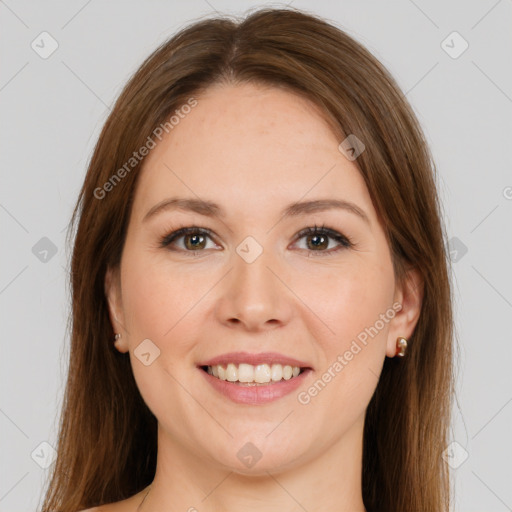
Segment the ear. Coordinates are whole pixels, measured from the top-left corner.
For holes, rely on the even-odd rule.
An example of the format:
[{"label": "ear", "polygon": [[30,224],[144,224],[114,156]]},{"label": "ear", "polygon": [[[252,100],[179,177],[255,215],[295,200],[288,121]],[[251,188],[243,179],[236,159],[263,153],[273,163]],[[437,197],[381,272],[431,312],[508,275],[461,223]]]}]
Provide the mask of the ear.
[{"label": "ear", "polygon": [[398,310],[393,318],[390,322],[386,351],[386,356],[391,357],[395,357],[396,353],[396,341],[399,336],[409,339],[413,334],[421,312],[421,308],[423,300],[424,282],[420,273],[417,269],[413,268],[407,271],[403,284],[397,287],[394,298],[393,309]]},{"label": "ear", "polygon": [[128,351],[127,332],[124,326],[124,319],[121,296],[121,287],[119,271],[118,267],[114,269],[109,267],[106,272],[105,277],[105,293],[107,300],[110,320],[115,333],[120,333],[122,337],[115,342],[115,346],[119,351],[124,353]]}]

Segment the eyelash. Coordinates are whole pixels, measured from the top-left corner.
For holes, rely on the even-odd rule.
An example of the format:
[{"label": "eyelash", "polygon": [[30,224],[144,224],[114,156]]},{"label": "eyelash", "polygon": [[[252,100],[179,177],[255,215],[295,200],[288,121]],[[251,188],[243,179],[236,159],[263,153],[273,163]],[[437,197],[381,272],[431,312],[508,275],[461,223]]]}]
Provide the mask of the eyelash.
[{"label": "eyelash", "polygon": [[[309,235],[323,235],[331,238],[342,244],[334,249],[320,251],[307,250],[312,256],[329,256],[341,250],[351,248],[355,245],[350,238],[333,229],[324,226],[318,227],[315,223],[315,226],[306,228],[301,231],[297,234],[297,240]],[[164,236],[160,240],[159,247],[191,254],[194,255],[205,250],[194,251],[178,249],[169,249],[169,247],[176,239],[189,234],[200,234],[212,238],[213,232],[206,228],[200,228],[196,226],[191,226],[187,227],[182,227]]]}]

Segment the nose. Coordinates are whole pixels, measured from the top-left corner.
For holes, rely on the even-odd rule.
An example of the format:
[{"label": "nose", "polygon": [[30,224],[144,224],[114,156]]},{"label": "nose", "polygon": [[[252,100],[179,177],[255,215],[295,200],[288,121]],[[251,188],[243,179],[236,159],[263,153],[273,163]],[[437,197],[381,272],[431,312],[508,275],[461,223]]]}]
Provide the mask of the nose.
[{"label": "nose", "polygon": [[291,298],[293,296],[286,286],[286,280],[279,268],[278,262],[265,249],[254,262],[249,263],[237,254],[233,255],[233,267],[220,285],[220,294],[216,309],[218,320],[230,328],[237,328],[252,332],[260,332],[281,327],[290,321],[293,307]]}]

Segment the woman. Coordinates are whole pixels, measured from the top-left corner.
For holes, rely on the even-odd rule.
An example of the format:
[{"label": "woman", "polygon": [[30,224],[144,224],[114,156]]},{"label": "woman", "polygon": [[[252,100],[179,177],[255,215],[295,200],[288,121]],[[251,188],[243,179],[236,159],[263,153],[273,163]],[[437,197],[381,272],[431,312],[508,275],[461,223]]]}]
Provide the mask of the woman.
[{"label": "woman", "polygon": [[449,509],[449,480],[442,452],[446,447],[452,391],[452,310],[444,229],[435,184],[435,168],[416,117],[391,76],[370,53],[341,30],[315,16],[297,10],[265,8],[238,22],[223,17],[194,23],[157,49],[142,65],[124,89],[104,127],[91,160],[73,218],[77,225],[72,264],[73,315],[70,369],[60,429],[57,459],[42,511],[75,512],[81,510],[139,512],[182,510],[266,510],[436,512]]}]

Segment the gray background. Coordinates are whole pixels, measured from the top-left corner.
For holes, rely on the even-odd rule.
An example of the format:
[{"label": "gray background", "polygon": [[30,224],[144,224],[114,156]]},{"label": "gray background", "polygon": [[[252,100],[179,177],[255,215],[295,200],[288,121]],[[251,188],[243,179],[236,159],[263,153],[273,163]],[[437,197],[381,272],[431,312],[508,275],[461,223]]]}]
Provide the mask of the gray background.
[{"label": "gray background", "polygon": [[[191,20],[214,13],[242,13],[252,7],[270,3],[227,0],[195,0],[190,2],[77,0],[65,2],[0,1],[1,66],[0,79],[2,185],[0,199],[2,258],[0,282],[1,340],[1,397],[0,401],[1,455],[0,512],[36,511],[51,464],[68,356],[67,322],[69,295],[66,279],[70,251],[65,246],[65,230],[96,139],[114,101],[128,77],[157,45]],[[512,256],[512,171],[510,151],[512,140],[512,1],[459,1],[308,1],[294,0],[292,5],[327,17],[365,45],[393,73],[421,121],[439,170],[439,184],[452,255],[457,326],[460,343],[459,371],[452,434],[453,444],[447,452],[455,479],[453,510],[497,512],[512,510],[511,462],[512,389],[511,382]],[[38,36],[45,30],[58,42],[58,49],[46,59],[39,54],[51,49],[49,36]],[[459,56],[464,41],[449,34],[456,30],[470,46]]]}]

